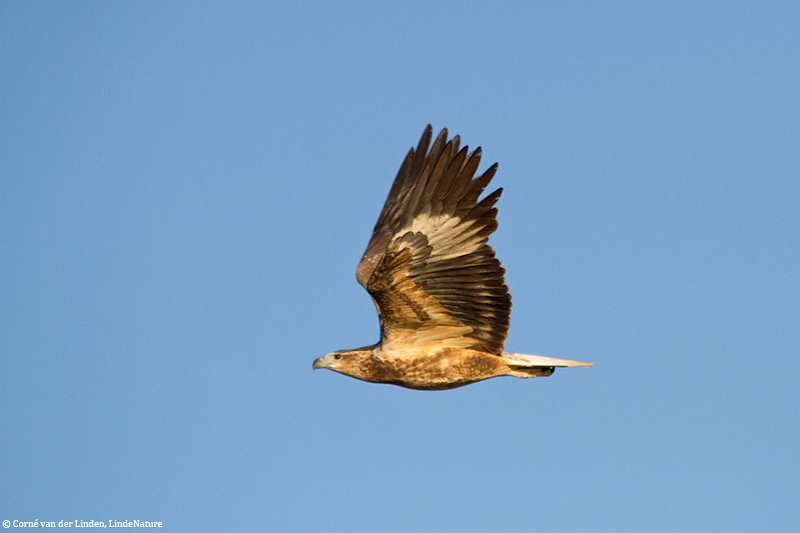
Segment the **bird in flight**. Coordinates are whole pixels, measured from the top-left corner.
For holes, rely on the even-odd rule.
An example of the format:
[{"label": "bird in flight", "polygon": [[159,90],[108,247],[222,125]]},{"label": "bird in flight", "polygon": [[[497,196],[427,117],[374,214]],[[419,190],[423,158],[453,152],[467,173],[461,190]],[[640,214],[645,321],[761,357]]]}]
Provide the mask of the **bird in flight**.
[{"label": "bird in flight", "polygon": [[478,201],[480,196],[496,172],[497,163],[474,179],[481,157],[480,147],[470,153],[466,146],[459,151],[460,137],[447,140],[447,130],[443,129],[431,146],[432,128],[428,124],[416,149],[410,149],[396,177],[356,272],[357,281],[372,295],[380,320],[381,338],[377,344],[353,350],[339,350],[314,360],[313,369],[326,368],[361,380],[423,390],[452,389],[490,378],[507,375],[522,378],[550,376],[556,367],[579,367],[593,364],[503,351],[509,325],[511,298],[504,280],[504,271],[487,241],[497,227],[495,204],[501,195],[502,187]]}]

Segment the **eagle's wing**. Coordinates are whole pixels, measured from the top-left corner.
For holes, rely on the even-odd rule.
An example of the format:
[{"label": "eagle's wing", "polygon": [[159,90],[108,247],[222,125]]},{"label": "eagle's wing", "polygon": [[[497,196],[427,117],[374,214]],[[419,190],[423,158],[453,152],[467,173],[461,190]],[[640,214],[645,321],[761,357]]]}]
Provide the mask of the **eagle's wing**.
[{"label": "eagle's wing", "polygon": [[495,174],[496,164],[479,177],[472,179],[480,162],[480,148],[468,154],[466,147],[459,151],[459,136],[447,142],[447,130],[442,130],[428,152],[432,134],[430,124],[426,129],[416,150],[410,150],[398,173],[357,270],[357,278],[374,299],[381,321],[381,341],[385,350],[430,345],[476,349],[500,355],[508,331],[511,299],[503,277],[504,272],[491,247],[486,244],[489,236],[497,227],[495,203],[503,190],[499,188],[479,202],[478,198]]}]

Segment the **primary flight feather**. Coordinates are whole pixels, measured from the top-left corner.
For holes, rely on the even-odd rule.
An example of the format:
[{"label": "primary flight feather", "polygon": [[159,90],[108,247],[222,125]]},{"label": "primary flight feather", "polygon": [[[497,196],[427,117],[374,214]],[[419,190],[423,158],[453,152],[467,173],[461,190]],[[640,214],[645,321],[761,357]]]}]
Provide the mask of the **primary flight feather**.
[{"label": "primary flight feather", "polygon": [[493,377],[507,375],[524,378],[551,375],[556,367],[590,366],[589,363],[502,352],[508,334],[511,299],[504,281],[504,271],[486,240],[497,227],[495,204],[503,189],[499,189],[478,200],[496,172],[496,163],[478,177],[474,177],[480,161],[481,149],[468,153],[468,147],[459,150],[460,137],[447,140],[447,130],[443,129],[431,146],[432,128],[428,125],[416,149],[410,149],[396,177],[356,272],[357,280],[371,295],[380,317],[381,339],[377,344],[354,350],[335,351],[314,361],[313,368],[325,368],[366,381],[426,390],[451,389]]}]

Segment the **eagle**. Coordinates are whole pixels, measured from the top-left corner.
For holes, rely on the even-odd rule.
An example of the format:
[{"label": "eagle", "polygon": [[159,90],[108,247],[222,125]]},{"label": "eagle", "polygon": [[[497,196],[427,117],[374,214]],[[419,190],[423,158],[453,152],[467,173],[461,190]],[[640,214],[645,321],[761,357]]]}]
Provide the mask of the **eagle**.
[{"label": "eagle", "polygon": [[335,351],[314,361],[313,369],[326,368],[367,382],[391,384],[417,390],[442,390],[455,388],[498,376],[525,378],[550,376],[557,367],[579,367],[593,364],[503,351],[509,327],[511,298],[504,280],[504,270],[487,241],[497,227],[495,204],[502,193],[502,187],[478,200],[498,169],[496,163],[478,177],[474,177],[481,159],[481,147],[469,153],[467,145],[459,150],[460,136],[448,140],[448,129],[443,129],[431,146],[432,128],[428,124],[416,149],[410,149],[398,172],[356,271],[357,280],[372,297],[380,319],[380,341],[376,344],[352,350]]}]

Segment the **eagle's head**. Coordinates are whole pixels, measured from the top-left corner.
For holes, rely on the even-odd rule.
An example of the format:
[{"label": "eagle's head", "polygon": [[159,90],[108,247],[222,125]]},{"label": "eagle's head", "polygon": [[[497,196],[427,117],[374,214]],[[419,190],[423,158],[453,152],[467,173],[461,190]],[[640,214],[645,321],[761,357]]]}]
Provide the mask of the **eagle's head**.
[{"label": "eagle's head", "polygon": [[314,369],[326,368],[355,378],[370,380],[366,377],[371,371],[373,355],[372,347],[366,347],[353,350],[339,350],[326,355],[315,360],[313,364]]}]

